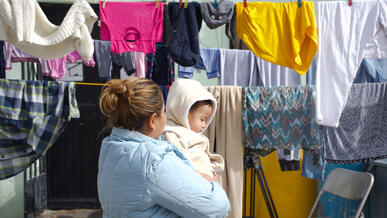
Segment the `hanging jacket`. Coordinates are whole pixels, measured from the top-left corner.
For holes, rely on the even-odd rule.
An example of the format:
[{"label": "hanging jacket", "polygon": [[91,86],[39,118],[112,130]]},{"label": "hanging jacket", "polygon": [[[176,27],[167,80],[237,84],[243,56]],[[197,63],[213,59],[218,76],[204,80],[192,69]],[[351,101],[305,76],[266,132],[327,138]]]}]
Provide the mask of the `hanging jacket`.
[{"label": "hanging jacket", "polygon": [[174,217],[225,217],[231,208],[225,192],[217,182],[209,182],[193,170],[189,161],[174,146],[167,142],[154,139],[140,133],[120,128],[113,128],[111,135],[104,139],[100,150],[98,178],[97,182],[99,199],[103,210],[103,218],[144,217],[161,217],[165,218]]}]

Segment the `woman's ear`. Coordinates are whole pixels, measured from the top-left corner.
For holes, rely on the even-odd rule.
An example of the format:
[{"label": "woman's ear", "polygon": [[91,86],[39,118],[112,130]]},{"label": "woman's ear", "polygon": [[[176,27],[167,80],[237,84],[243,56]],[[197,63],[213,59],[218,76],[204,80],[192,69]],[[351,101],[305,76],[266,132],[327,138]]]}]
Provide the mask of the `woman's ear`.
[{"label": "woman's ear", "polygon": [[148,127],[150,127],[148,128],[152,130],[156,129],[157,119],[158,117],[156,113],[153,113],[150,117],[147,122]]}]

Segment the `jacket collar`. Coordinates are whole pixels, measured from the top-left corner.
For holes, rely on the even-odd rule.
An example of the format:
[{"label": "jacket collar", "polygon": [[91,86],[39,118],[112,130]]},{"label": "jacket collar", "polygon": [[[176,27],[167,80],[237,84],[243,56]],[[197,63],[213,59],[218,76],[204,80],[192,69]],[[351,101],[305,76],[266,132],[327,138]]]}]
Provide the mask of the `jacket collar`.
[{"label": "jacket collar", "polygon": [[131,131],[127,129],[115,127],[113,127],[110,137],[114,138],[113,139],[121,140],[125,140],[144,141],[152,141],[156,142],[159,140],[154,139],[139,132],[135,131]]}]

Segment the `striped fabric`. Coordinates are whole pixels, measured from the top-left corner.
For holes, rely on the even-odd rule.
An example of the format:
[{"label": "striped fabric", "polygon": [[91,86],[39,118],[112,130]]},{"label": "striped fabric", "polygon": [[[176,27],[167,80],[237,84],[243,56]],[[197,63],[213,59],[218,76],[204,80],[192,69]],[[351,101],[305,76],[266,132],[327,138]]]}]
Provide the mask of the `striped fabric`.
[{"label": "striped fabric", "polygon": [[280,148],[291,150],[302,148],[306,150],[320,149],[320,137],[315,118],[315,99],[314,88],[310,86],[280,86],[276,87],[243,87],[243,97],[244,99],[242,112],[243,136],[244,147],[255,150],[259,155],[265,155],[271,152],[275,149]]},{"label": "striped fabric", "polygon": [[353,163],[370,162],[377,159],[387,158],[387,83],[368,83],[366,84],[353,84],[345,107],[341,115],[338,128],[324,126],[321,132],[322,136],[323,152],[324,158],[327,162],[343,164]]},{"label": "striped fabric", "polygon": [[0,175],[0,179],[5,179],[15,175],[24,170],[35,160],[46,153],[48,149],[52,146],[64,129],[65,124],[72,118],[79,118],[80,114],[78,108],[75,93],[75,83],[48,81],[34,81],[10,80],[0,79]]}]

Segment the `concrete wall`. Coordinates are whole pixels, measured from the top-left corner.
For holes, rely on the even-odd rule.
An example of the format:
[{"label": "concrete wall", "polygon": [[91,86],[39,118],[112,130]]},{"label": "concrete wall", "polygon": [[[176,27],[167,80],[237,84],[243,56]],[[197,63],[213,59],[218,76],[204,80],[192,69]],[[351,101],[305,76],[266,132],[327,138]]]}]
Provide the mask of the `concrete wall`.
[{"label": "concrete wall", "polygon": [[9,178],[5,180],[0,180],[0,218],[24,218],[24,186],[23,181],[24,173],[21,173],[16,176]]}]

